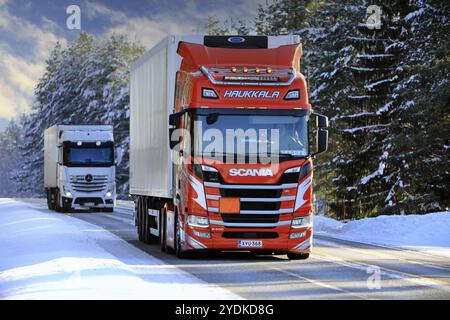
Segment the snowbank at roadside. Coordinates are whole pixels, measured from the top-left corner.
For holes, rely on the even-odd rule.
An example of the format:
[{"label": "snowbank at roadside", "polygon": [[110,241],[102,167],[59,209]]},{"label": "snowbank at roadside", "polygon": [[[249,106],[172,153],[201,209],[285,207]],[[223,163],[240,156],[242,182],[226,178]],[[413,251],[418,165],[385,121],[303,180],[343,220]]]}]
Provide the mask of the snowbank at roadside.
[{"label": "snowbank at roadside", "polygon": [[314,216],[315,233],[321,234],[341,239],[401,248],[424,251],[436,254],[442,254],[450,256],[450,211],[445,212],[438,212],[421,215],[403,215],[381,216],[350,221],[346,223],[343,223],[333,219],[321,216]]},{"label": "snowbank at roadside", "polygon": [[[0,299],[239,299],[240,297],[224,289],[207,283],[172,265],[166,264],[101,228],[64,214],[55,213],[36,205],[32,205],[9,199],[0,199]],[[120,256],[115,256],[107,249],[113,247],[115,252],[121,252]]]}]

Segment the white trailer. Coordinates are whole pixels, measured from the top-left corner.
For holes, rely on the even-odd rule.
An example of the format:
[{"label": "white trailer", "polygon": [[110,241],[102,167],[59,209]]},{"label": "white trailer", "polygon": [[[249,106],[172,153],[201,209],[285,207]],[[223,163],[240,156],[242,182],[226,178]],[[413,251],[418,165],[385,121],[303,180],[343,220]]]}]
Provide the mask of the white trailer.
[{"label": "white trailer", "polygon": [[116,197],[113,126],[85,125],[54,125],[44,131],[44,186],[47,197],[48,209],[60,211],[67,211],[73,208],[94,208],[112,211],[114,207]]}]

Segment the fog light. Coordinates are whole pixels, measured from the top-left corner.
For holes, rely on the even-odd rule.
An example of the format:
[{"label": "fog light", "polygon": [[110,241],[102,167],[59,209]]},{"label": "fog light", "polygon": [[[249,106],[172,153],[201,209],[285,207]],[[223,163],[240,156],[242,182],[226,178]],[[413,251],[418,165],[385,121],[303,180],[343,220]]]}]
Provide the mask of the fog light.
[{"label": "fog light", "polygon": [[191,226],[196,227],[205,228],[209,227],[209,221],[207,217],[201,216],[189,215],[187,221],[188,225]]},{"label": "fog light", "polygon": [[294,228],[300,228],[310,226],[312,225],[312,217],[311,216],[307,216],[303,217],[293,218],[291,227]]},{"label": "fog light", "polygon": [[210,233],[206,232],[201,232],[194,230],[193,231],[193,232],[196,236],[204,238],[208,238],[212,237],[210,235]]},{"label": "fog light", "polygon": [[294,239],[301,238],[306,236],[306,231],[299,233],[291,233],[290,235],[290,239]]}]

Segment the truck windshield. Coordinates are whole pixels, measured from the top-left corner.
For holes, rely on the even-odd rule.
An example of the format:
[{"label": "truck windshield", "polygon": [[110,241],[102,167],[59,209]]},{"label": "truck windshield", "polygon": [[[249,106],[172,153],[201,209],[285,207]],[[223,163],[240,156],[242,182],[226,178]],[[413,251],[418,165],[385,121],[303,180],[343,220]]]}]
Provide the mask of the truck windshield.
[{"label": "truck windshield", "polygon": [[194,152],[197,157],[219,157],[224,156],[228,158],[246,158],[246,163],[249,157],[254,156],[260,157],[266,155],[272,156],[276,155],[281,160],[308,156],[308,114],[302,109],[298,113],[292,112],[284,114],[271,110],[271,112],[260,112],[229,114],[214,113],[196,115],[193,129],[197,131],[194,135]]},{"label": "truck windshield", "polygon": [[82,143],[80,146],[75,143],[64,143],[63,150],[63,164],[67,166],[74,167],[111,167],[114,163],[114,151],[112,142],[102,143],[99,147],[94,143]]}]

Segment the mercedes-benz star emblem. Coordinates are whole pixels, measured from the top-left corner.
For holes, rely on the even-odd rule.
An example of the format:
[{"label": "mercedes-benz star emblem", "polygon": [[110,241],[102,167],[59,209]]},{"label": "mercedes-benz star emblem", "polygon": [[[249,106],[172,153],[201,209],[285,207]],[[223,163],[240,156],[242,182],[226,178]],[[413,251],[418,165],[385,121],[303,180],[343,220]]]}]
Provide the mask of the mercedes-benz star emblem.
[{"label": "mercedes-benz star emblem", "polygon": [[92,182],[93,178],[94,177],[90,174],[87,174],[85,177],[85,181],[90,182]]}]

